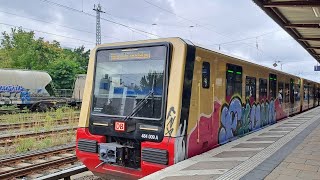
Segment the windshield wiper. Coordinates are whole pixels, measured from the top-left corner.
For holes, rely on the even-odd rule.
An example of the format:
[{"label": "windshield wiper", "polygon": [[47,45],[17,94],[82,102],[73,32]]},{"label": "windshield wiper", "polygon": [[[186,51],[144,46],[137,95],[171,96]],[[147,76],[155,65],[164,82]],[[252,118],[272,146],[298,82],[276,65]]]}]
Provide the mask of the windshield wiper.
[{"label": "windshield wiper", "polygon": [[127,115],[124,119],[124,121],[126,121],[131,118],[144,107],[144,104],[145,106],[147,102],[149,97],[152,96],[152,109],[154,108],[154,104],[153,106],[154,100],[154,92],[155,80],[154,75],[152,81],[153,81],[152,85],[152,89],[151,90],[141,101],[137,103],[135,107],[129,115]]}]

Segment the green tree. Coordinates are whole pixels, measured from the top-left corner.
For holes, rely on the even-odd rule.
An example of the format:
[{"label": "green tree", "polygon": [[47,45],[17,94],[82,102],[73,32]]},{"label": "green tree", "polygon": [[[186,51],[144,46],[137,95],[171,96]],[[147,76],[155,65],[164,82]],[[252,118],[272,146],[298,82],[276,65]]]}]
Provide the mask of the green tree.
[{"label": "green tree", "polygon": [[10,65],[10,61],[9,57],[8,57],[3,49],[0,49],[0,68],[8,68],[12,67]]},{"label": "green tree", "polygon": [[4,37],[1,41],[1,45],[3,49],[5,54],[7,54],[9,63],[11,67],[18,68],[31,69],[32,67],[31,63],[34,58],[35,58],[34,41],[34,33],[32,32],[26,32],[21,29],[12,29],[11,35],[5,32],[2,33]]},{"label": "green tree", "polygon": [[49,66],[48,71],[51,76],[52,76],[53,82],[55,82],[55,88],[58,89],[71,89],[73,86],[74,80],[77,73],[78,68],[79,70],[79,65],[77,62],[68,60],[69,59],[58,59]]},{"label": "green tree", "polygon": [[73,86],[74,79],[76,75],[86,73],[87,69],[90,51],[85,49],[84,45],[73,50],[61,48],[60,43],[54,40],[53,42],[45,41],[43,37],[36,39],[33,31],[28,32],[23,30],[20,28],[13,28],[10,33],[4,32],[2,33],[4,37],[1,41],[0,46],[0,68],[28,69],[33,70],[43,70],[48,72],[51,76],[56,89],[71,89]]},{"label": "green tree", "polygon": [[56,41],[51,42],[46,42],[41,38],[35,39],[33,31],[27,32],[20,28],[16,29],[14,27],[11,31],[11,35],[6,32],[2,33],[4,37],[1,42],[2,49],[7,56],[8,65],[12,68],[26,69],[45,70],[49,63],[53,62],[57,57],[61,56],[62,50],[59,43]]},{"label": "green tree", "polygon": [[86,74],[89,60],[90,52],[90,50],[85,51],[85,47],[84,46],[80,46],[82,47],[75,48],[73,52],[78,56],[77,59],[78,63],[79,61],[80,66],[80,70],[79,74]]}]

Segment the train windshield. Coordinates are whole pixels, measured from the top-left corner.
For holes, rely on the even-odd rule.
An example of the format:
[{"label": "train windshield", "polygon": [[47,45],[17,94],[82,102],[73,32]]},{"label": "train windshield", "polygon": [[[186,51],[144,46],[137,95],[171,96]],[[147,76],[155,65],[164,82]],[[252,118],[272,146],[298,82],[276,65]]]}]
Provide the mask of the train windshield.
[{"label": "train windshield", "polygon": [[147,47],[126,49],[99,50],[97,54],[94,84],[94,91],[92,113],[97,114],[129,118],[146,118],[159,119],[161,116],[164,91],[164,75],[165,69],[167,48],[164,46],[155,46],[151,47]]}]

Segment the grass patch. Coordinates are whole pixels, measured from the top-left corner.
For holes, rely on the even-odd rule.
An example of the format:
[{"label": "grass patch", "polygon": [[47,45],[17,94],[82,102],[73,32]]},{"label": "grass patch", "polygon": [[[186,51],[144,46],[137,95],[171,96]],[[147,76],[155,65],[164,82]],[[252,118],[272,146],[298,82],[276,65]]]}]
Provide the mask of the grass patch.
[{"label": "grass patch", "polygon": [[51,147],[75,142],[76,135],[75,131],[69,131],[71,132],[64,133],[57,135],[56,134],[51,136],[46,137],[42,139],[36,139],[35,137],[25,138],[18,138],[14,141],[14,145],[3,148],[0,149],[0,155],[7,155],[19,153],[25,153],[31,150],[37,150]]},{"label": "grass patch", "polygon": [[36,139],[30,138],[17,138],[15,142],[15,144],[17,144],[16,148],[15,149],[15,153],[21,153],[29,151],[33,149],[37,142]]},{"label": "grass patch", "polygon": [[62,107],[55,110],[48,111],[44,113],[34,112],[21,113],[15,114],[10,114],[0,115],[0,123],[3,124],[19,123],[35,121],[42,121],[49,117],[49,116],[54,119],[58,119],[74,117],[79,116],[79,110],[74,110],[73,108],[67,107]]},{"label": "grass patch", "polygon": [[[6,115],[0,116],[0,123],[16,123],[40,121],[45,123],[37,123],[32,127],[26,127],[22,124],[20,129],[10,130],[4,132],[7,134],[15,132],[32,132],[51,131],[56,129],[60,127],[63,128],[72,128],[78,125],[78,121],[73,120],[79,116],[79,112],[71,108],[63,107],[53,111],[42,113],[30,113],[16,114]],[[0,149],[0,155],[5,155],[19,153],[23,153],[31,150],[35,150],[75,142],[76,134],[76,130],[66,130],[66,131],[46,137],[40,139],[36,137],[22,138],[17,137],[11,145],[9,144],[4,147]],[[55,120],[67,118],[67,122],[60,124]],[[8,119],[1,119],[5,116]]]}]

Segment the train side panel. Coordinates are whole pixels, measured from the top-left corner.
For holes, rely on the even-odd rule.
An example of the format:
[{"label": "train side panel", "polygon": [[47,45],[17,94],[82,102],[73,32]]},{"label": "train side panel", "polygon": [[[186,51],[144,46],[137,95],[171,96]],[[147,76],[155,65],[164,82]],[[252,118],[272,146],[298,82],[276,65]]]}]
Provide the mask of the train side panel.
[{"label": "train side panel", "polygon": [[[298,84],[299,78],[262,67],[203,49],[197,47],[192,86],[192,91],[187,136],[187,155],[190,157],[204,152],[248,133],[259,129],[267,125],[271,124],[292,114],[300,112],[300,101],[298,97],[294,98],[294,83]],[[238,92],[236,89],[242,89]]]}]

